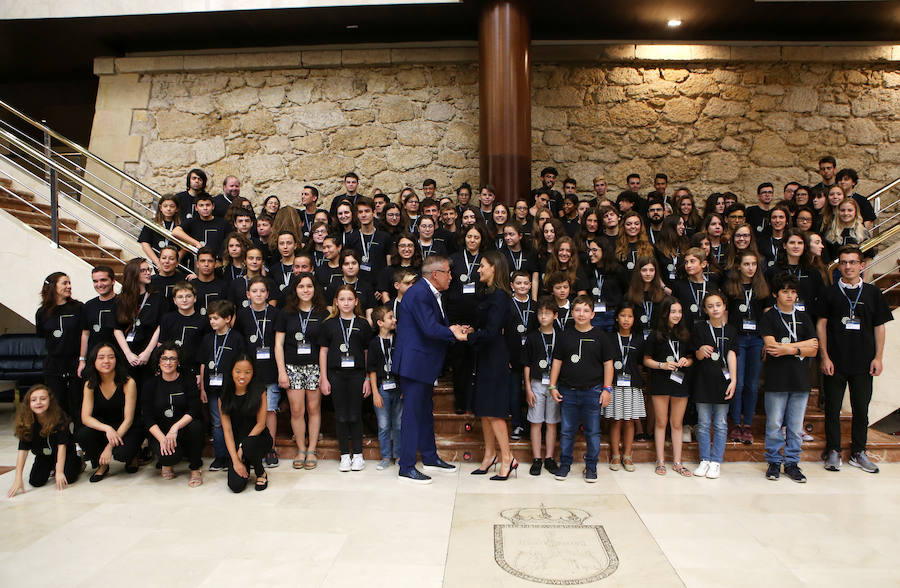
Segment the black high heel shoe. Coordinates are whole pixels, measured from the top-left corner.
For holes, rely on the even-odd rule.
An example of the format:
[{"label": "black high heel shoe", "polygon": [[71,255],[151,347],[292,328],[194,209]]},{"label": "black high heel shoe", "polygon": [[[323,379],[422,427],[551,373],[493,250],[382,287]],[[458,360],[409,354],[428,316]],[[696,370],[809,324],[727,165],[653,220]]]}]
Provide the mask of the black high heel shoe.
[{"label": "black high heel shoe", "polygon": [[484,475],[488,473],[488,471],[496,467],[498,458],[496,455],[490,465],[486,468],[481,469],[481,468],[474,470],[469,474],[473,475]]},{"label": "black high heel shoe", "polygon": [[490,478],[490,480],[499,481],[504,481],[508,480],[511,474],[515,473],[517,478],[517,469],[519,464],[514,458],[508,472],[504,477],[499,474],[495,475]]}]

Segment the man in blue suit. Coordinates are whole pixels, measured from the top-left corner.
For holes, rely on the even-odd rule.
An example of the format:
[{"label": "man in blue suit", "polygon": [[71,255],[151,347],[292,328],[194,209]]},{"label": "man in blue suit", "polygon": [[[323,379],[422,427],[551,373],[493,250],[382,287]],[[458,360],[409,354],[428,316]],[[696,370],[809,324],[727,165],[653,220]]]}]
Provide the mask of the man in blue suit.
[{"label": "man in blue suit", "polygon": [[469,327],[458,325],[448,326],[440,293],[447,289],[451,280],[449,260],[441,255],[430,255],[422,265],[422,278],[407,290],[400,303],[401,312],[398,319],[396,345],[392,362],[392,371],[398,378],[403,396],[399,469],[400,479],[422,484],[432,483],[431,477],[416,469],[417,450],[421,452],[424,469],[431,471],[456,472],[456,466],[443,461],[437,454],[434,432],[433,403],[433,386],[441,371],[449,344],[456,340],[465,340]]}]

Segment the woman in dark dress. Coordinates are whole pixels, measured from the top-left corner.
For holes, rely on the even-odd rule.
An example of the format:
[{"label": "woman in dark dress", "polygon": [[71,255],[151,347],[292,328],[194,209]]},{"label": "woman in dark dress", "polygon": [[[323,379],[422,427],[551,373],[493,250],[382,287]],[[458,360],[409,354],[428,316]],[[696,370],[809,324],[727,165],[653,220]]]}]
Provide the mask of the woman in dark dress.
[{"label": "woman in dark dress", "polygon": [[508,381],[510,374],[509,354],[503,329],[510,321],[510,300],[509,272],[504,255],[496,250],[483,252],[478,270],[479,280],[486,288],[486,292],[478,307],[476,330],[466,338],[476,350],[474,409],[475,415],[481,418],[485,444],[484,459],[480,471],[489,468],[497,458],[497,448],[500,454],[500,472],[491,480],[506,480],[518,464],[514,459],[511,452],[506,420],[510,404],[510,387]]},{"label": "woman in dark dress", "polygon": [[90,477],[90,482],[99,482],[107,475],[112,459],[124,462],[126,471],[131,474],[138,470],[137,456],[143,437],[143,430],[134,424],[137,401],[137,390],[135,382],[128,374],[127,365],[112,345],[103,343],[96,346],[89,354],[85,373],[84,396],[82,406],[82,427],[76,434],[76,441],[83,448],[86,460],[91,461],[96,470]]},{"label": "woman in dark dress", "polygon": [[254,365],[252,360],[247,354],[242,354],[235,361],[229,380],[219,400],[219,407],[226,444],[230,458],[227,485],[235,493],[243,492],[249,480],[249,467],[253,468],[256,476],[255,490],[260,491],[265,490],[268,485],[267,475],[263,465],[263,459],[271,450],[274,443],[266,425],[267,404],[264,383],[254,380]]}]

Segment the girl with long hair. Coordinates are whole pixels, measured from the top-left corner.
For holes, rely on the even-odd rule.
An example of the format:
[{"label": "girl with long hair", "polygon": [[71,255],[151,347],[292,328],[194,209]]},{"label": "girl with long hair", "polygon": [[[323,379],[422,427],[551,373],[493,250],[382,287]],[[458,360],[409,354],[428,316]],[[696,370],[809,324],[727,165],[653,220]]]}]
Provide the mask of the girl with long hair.
[{"label": "girl with long hair", "polygon": [[122,288],[116,303],[116,318],[117,324],[114,335],[134,381],[140,386],[148,373],[146,367],[158,341],[160,320],[165,310],[165,301],[162,295],[151,288],[151,268],[146,260],[135,258],[128,262],[123,271]]},{"label": "girl with long hair", "polygon": [[252,243],[243,235],[237,232],[232,232],[225,238],[223,249],[220,256],[223,261],[221,270],[226,283],[229,284],[233,281],[243,277],[246,273],[246,253],[252,247]]},{"label": "girl with long hair", "polygon": [[594,317],[591,325],[601,328],[604,332],[612,332],[614,325],[614,309],[618,307],[623,299],[628,286],[625,272],[614,255],[612,247],[607,240],[602,239],[590,242],[587,249],[589,263],[586,268],[587,277],[590,293],[594,301]]},{"label": "girl with long hair", "polygon": [[869,238],[870,234],[866,228],[857,202],[851,197],[847,197],[838,205],[837,214],[832,220],[826,231],[825,236],[829,258],[833,259],[837,257],[837,252],[843,245],[860,245]]},{"label": "girl with long hair", "polygon": [[86,460],[90,461],[95,469],[90,478],[90,482],[100,482],[108,473],[112,460],[124,462],[126,472],[135,473],[138,469],[137,455],[144,437],[142,428],[134,421],[138,399],[137,387],[134,379],[129,376],[127,365],[120,357],[118,352],[112,345],[101,343],[89,352],[85,373],[84,394],[81,417],[83,425],[76,433],[76,440],[84,451]]},{"label": "girl with long hair", "polygon": [[[557,272],[561,272],[567,275],[576,295],[588,294],[588,284],[586,276],[580,266],[575,240],[567,235],[559,236],[553,243],[550,255],[546,263],[544,276]],[[544,292],[549,292],[548,285],[544,282],[543,287]]]},{"label": "girl with long hair", "polygon": [[673,283],[677,277],[677,272],[682,252],[688,250],[688,241],[685,236],[685,226],[684,219],[677,215],[670,215],[664,219],[656,245],[656,255],[658,264],[662,271],[662,278],[667,287],[671,288]]},{"label": "girl with long hair", "polygon": [[77,454],[74,440],[69,431],[69,420],[49,388],[42,384],[36,384],[28,390],[17,407],[14,424],[14,433],[18,441],[18,448],[14,481],[8,493],[9,498],[25,491],[23,478],[28,452],[35,454],[29,478],[29,484],[36,488],[46,485],[51,473],[55,474],[56,488],[61,491],[76,481],[82,471],[83,463]]},{"label": "girl with long hair", "polygon": [[725,258],[727,241],[724,236],[725,224],[725,219],[720,213],[712,212],[704,217],[701,225],[701,229],[707,236],[710,242],[710,260],[714,260],[716,264],[721,267]]},{"label": "girl with long hair", "polygon": [[36,312],[34,321],[36,334],[44,339],[47,355],[43,365],[44,381],[67,414],[74,414],[77,422],[80,406],[81,384],[77,375],[81,343],[83,304],[72,298],[72,286],[69,276],[62,272],[53,272],[44,279],[40,293],[40,305]]},{"label": "girl with long hair", "polygon": [[769,268],[766,273],[767,281],[771,284],[779,273],[788,273],[798,279],[799,288],[794,306],[797,310],[806,312],[815,320],[816,302],[825,285],[820,269],[824,271],[824,266],[818,267],[822,264],[813,253],[809,240],[814,235],[816,239],[821,239],[817,234],[809,234],[797,228],[791,228],[786,231],[784,245],[774,266]]},{"label": "girl with long hair", "polygon": [[254,379],[254,364],[252,358],[244,353],[236,358],[229,377],[218,400],[222,426],[230,459],[228,468],[227,485],[234,493],[242,492],[246,487],[249,480],[249,467],[253,467],[256,478],[254,487],[256,491],[264,491],[268,486],[267,473],[263,465],[263,459],[273,448],[274,442],[266,426],[267,403],[264,384]]},{"label": "girl with long hair", "polygon": [[[177,197],[173,194],[167,194],[160,197],[154,217],[154,221],[159,225],[170,231],[181,224],[181,216]],[[137,240],[145,256],[150,259],[154,266],[159,267],[159,260],[158,256],[161,248],[170,245],[177,247],[180,252],[180,247],[168,238],[145,226],[141,230]]]},{"label": "girl with long hair", "polygon": [[661,279],[658,266],[654,257],[648,256],[638,258],[635,271],[633,273],[624,299],[633,304],[639,310],[635,321],[642,333],[645,339],[655,326],[658,314],[658,305],[666,295],[665,287]]},{"label": "girl with long hair", "polygon": [[[644,400],[643,387],[639,367],[642,363],[644,340],[637,322],[638,306],[628,301],[623,301],[616,310],[616,331],[610,334],[611,349],[614,362],[613,390],[610,403],[600,411],[603,416],[611,420],[610,435],[611,454],[609,468],[617,472],[622,466],[629,473],[635,470],[632,454],[636,420],[647,416]],[[620,440],[622,444],[622,452],[618,452]]]},{"label": "girl with long hair", "polygon": [[749,224],[741,224],[734,229],[729,243],[727,248],[724,266],[725,271],[730,271],[739,263],[738,258],[746,251],[758,252],[756,241],[755,233]]},{"label": "girl with long hair", "polygon": [[691,235],[699,229],[702,219],[696,208],[693,196],[686,191],[676,198],[675,213],[685,220],[685,230],[687,235]]},{"label": "girl with long hair", "polygon": [[615,252],[616,257],[624,267],[629,280],[632,273],[636,268],[638,258],[654,256],[654,250],[645,230],[642,217],[635,211],[629,211],[622,214],[621,229],[617,238]]}]

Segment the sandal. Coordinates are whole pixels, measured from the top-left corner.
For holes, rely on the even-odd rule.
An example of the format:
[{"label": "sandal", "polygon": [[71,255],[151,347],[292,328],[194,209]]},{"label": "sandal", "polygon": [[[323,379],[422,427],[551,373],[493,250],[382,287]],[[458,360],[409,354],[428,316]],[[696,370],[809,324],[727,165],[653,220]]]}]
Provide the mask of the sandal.
[{"label": "sandal", "polygon": [[621,468],[621,456],[617,455],[613,455],[610,460],[609,465],[609,469],[613,471],[619,471]]},{"label": "sandal", "polygon": [[195,470],[191,472],[189,483],[189,487],[194,488],[198,487],[203,484],[202,471],[199,470]]},{"label": "sandal", "polygon": [[632,460],[632,456],[627,455],[623,457],[622,463],[625,471],[630,472],[634,472],[635,468],[634,464]]},{"label": "sandal", "polygon": [[673,470],[679,474],[684,477],[691,477],[692,475],[691,471],[680,463],[673,463]]},{"label": "sandal", "polygon": [[175,477],[174,468],[171,466],[162,466],[161,473],[162,478],[166,480],[170,480]]},{"label": "sandal", "polygon": [[305,470],[311,470],[317,468],[318,458],[318,450],[312,451],[307,451],[307,457],[305,461]]},{"label": "sandal", "polygon": [[262,491],[267,488],[268,484],[267,474],[263,473],[261,476],[257,476],[255,483],[255,491]]},{"label": "sandal", "polygon": [[667,471],[665,464],[665,462],[657,462],[656,468],[655,469],[655,473],[662,476],[666,475]]},{"label": "sandal", "polygon": [[297,456],[293,459],[292,464],[293,469],[304,469],[306,461],[306,457],[309,453],[306,451],[298,451]]}]

